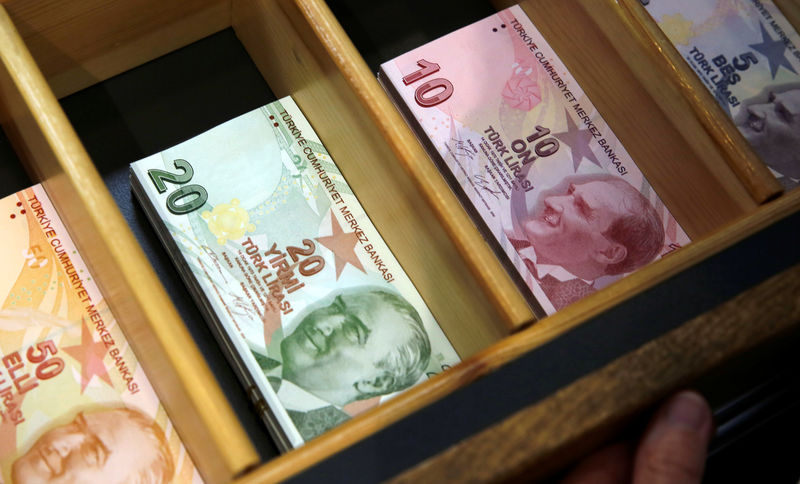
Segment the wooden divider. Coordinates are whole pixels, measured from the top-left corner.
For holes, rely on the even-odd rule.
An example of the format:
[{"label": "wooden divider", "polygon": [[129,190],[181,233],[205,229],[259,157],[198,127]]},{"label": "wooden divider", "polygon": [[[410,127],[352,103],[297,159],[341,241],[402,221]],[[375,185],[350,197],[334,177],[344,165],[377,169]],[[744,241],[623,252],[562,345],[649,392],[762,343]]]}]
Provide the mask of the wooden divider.
[{"label": "wooden divider", "polygon": [[322,56],[326,57],[348,85],[342,88],[355,92],[354,100],[363,106],[363,113],[371,122],[371,131],[378,131],[393,153],[392,161],[403,166],[416,184],[418,192],[433,209],[438,218],[438,222],[445,230],[490,298],[509,329],[517,329],[531,323],[533,316],[531,310],[492,250],[485,241],[407,124],[377,81],[375,73],[371,71],[323,0],[298,0],[295,7],[284,9],[290,13],[298,11],[302,14],[300,21],[307,26],[309,32],[316,39],[308,44],[318,44]]},{"label": "wooden divider", "polygon": [[774,2],[792,25],[797,29],[800,29],[800,1],[796,0],[774,0]]},{"label": "wooden divider", "polygon": [[660,72],[673,81],[688,101],[693,111],[704,127],[721,148],[729,165],[757,203],[762,203],[780,194],[783,190],[781,185],[731,122],[716,100],[703,84],[660,28],[644,8],[639,0],[620,0],[616,2],[609,2],[624,22],[627,29],[635,34],[638,42],[648,50],[653,58],[659,60]]},{"label": "wooden divider", "polygon": [[62,97],[118,74],[230,26],[230,0],[88,0],[70,1],[34,0],[4,0],[4,4],[26,44],[57,97]]},{"label": "wooden divider", "polygon": [[[509,333],[503,322],[501,306],[493,306],[487,296],[492,293],[477,281],[464,259],[407,173],[403,170],[393,152],[329,56],[294,5],[288,1],[247,0],[233,2],[233,19],[235,31],[277,96],[291,94],[312,125],[383,238],[413,282],[440,325],[462,358],[482,349]],[[430,175],[432,181],[444,182],[436,171]],[[442,197],[453,195],[445,185]],[[467,219],[465,229],[476,230]],[[522,297],[515,291],[508,296]],[[530,320],[530,310],[525,306],[525,310]],[[501,270],[496,258],[493,263]]]},{"label": "wooden divider", "polygon": [[800,327],[800,266],[795,266],[746,291],[717,308],[695,318],[669,333],[620,358],[601,369],[579,380],[544,400],[517,413],[390,480],[392,484],[427,482],[469,482],[473,483],[532,482],[556,471],[605,442],[635,417],[658,401],[733,357]]},{"label": "wooden divider", "polygon": [[4,127],[18,154],[34,179],[41,180],[102,291],[109,305],[201,473],[209,482],[225,482],[257,462],[257,454],[151,267],[71,126],[4,9],[0,5],[0,100],[4,113]]}]

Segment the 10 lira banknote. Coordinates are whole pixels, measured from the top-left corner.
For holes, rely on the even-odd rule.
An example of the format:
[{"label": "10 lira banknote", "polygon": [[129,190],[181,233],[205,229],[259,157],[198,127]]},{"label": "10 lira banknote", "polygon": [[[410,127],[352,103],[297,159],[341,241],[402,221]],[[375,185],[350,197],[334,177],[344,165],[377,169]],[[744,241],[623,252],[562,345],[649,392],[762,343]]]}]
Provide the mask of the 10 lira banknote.
[{"label": "10 lira banknote", "polygon": [[458,357],[423,300],[367,216],[340,171],[293,100],[287,97],[238,117],[189,140],[131,165],[132,187],[261,412],[280,447],[293,448],[457,362]]},{"label": "10 lira banknote", "polygon": [[786,188],[795,188],[800,182],[800,36],[772,0],[651,0],[646,8],[666,35],[730,117],[753,148]]},{"label": "10 lira banknote", "polygon": [[0,447],[0,481],[18,484],[48,482],[110,483],[114,482],[177,483],[201,482],[200,477],[138,361],[54,208],[40,184],[0,200],[0,298]]},{"label": "10 lira banknote", "polygon": [[521,9],[517,5],[422,46],[383,64],[378,77],[430,153],[496,252],[506,264],[538,317],[550,314],[689,242],[689,238],[666,208],[625,149],[556,54]]}]

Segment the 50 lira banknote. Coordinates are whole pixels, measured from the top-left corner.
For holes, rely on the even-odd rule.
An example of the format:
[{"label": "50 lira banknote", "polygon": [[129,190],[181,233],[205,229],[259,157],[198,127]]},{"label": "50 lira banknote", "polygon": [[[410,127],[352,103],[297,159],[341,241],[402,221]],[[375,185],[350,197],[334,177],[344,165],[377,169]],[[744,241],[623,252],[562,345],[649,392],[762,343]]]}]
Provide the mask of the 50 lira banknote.
[{"label": "50 lira banknote", "polygon": [[54,482],[108,483],[113,482],[179,483],[201,482],[200,477],[138,361],[42,186],[37,185],[0,200],[0,298],[0,455],[0,482],[29,483]]},{"label": "50 lira banknote", "polygon": [[688,238],[569,71],[519,6],[511,7],[382,64],[378,77],[468,210],[522,290],[539,318],[562,308],[689,242]]},{"label": "50 lira banknote", "polygon": [[800,182],[800,36],[772,0],[650,0],[646,8],[666,35],[730,117],[755,151],[786,188],[795,188]]},{"label": "50 lira banknote", "polygon": [[229,121],[187,141],[130,165],[133,189],[265,420],[281,448],[293,448],[457,362],[458,357],[415,287],[368,218],[342,174],[293,100],[287,97]]}]

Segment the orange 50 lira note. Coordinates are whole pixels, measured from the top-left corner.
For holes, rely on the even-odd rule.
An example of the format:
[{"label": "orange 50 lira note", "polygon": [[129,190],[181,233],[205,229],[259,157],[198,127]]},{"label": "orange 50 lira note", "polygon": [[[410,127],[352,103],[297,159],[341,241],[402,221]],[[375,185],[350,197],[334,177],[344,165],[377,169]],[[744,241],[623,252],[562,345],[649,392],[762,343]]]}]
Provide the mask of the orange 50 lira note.
[{"label": "orange 50 lira note", "polygon": [[201,482],[201,478],[138,361],[42,186],[37,185],[0,200],[0,334],[0,482],[27,483],[61,482],[102,483],[132,482],[167,483]]}]

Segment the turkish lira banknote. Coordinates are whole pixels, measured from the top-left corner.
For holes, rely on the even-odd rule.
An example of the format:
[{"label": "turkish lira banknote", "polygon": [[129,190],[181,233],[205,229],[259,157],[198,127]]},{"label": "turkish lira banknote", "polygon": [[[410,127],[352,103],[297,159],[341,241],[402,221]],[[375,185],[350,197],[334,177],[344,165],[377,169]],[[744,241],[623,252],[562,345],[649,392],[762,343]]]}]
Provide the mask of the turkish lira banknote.
[{"label": "turkish lira banknote", "polygon": [[442,171],[524,293],[538,317],[552,313],[604,287],[648,263],[685,245],[690,241],[605,121],[542,35],[517,5],[383,63],[378,77]]},{"label": "turkish lira banknote", "polygon": [[[421,297],[365,213],[342,174],[293,100],[287,97],[229,121],[187,141],[131,165],[132,186],[233,363],[282,448],[293,448],[459,361],[457,355]],[[358,160],[366,165],[377,160]]]},{"label": "turkish lira banknote", "polygon": [[109,483],[113,482],[180,483],[201,482],[200,477],[138,361],[42,186],[37,185],[0,200],[0,298],[0,458],[0,481],[18,484],[52,482]]},{"label": "turkish lira banknote", "polygon": [[730,117],[755,151],[786,188],[795,188],[800,181],[800,36],[772,0],[651,0],[646,8],[666,35]]}]

